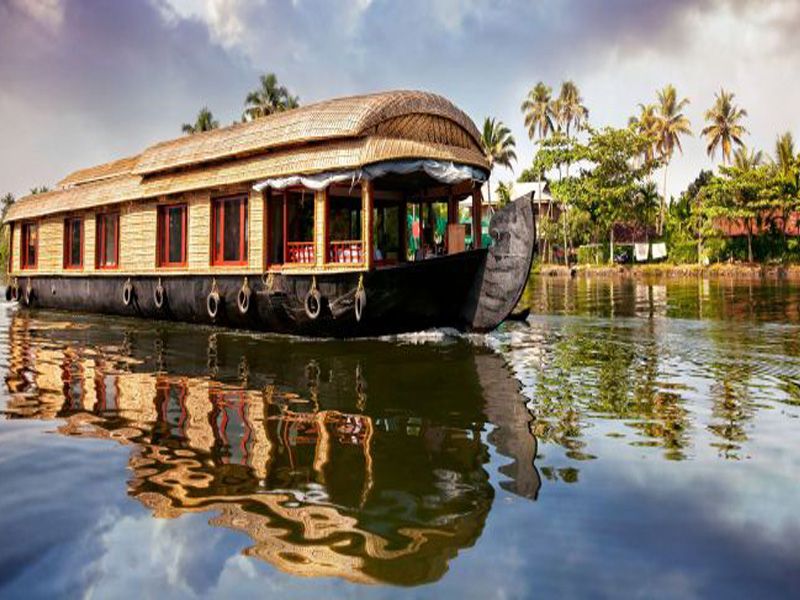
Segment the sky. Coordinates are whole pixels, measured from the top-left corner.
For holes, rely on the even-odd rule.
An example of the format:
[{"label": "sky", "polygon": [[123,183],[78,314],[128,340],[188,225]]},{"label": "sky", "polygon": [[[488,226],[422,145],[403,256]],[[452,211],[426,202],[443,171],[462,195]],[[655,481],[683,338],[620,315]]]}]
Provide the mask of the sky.
[{"label": "sky", "polygon": [[479,126],[488,115],[508,124],[516,138],[518,159],[513,171],[497,170],[493,180],[513,180],[530,163],[535,150],[523,125],[520,105],[527,91],[540,79],[556,89],[565,78],[577,82],[594,126],[624,126],[639,104],[654,101],[656,90],[671,82],[691,102],[686,111],[696,135],[683,141],[683,154],[675,157],[669,170],[668,192],[677,196],[702,168],[711,168],[718,162],[707,157],[700,133],[705,113],[721,86],[735,93],[737,102],[748,111],[746,144],[771,154],[777,135],[787,130],[800,137],[800,45],[795,42],[800,19],[800,0],[165,0],[0,0],[0,191],[22,195],[35,186],[52,186],[69,171],[137,153],[154,142],[179,136],[182,122],[193,122],[200,107],[208,106],[223,125],[242,117],[244,95],[258,85],[258,75],[271,71],[305,104],[337,96],[391,89],[419,89],[441,93],[467,112]]}]

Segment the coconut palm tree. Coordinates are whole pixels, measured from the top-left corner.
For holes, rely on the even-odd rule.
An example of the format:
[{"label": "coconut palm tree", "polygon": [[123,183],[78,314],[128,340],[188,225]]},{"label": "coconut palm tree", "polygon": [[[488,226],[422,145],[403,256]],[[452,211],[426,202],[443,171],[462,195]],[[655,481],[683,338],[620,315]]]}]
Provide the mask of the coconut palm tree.
[{"label": "coconut palm tree", "polygon": [[299,97],[291,95],[285,86],[278,85],[277,76],[273,73],[260,76],[260,87],[247,95],[245,102],[246,107],[242,119],[248,121],[299,107]]},{"label": "coconut palm tree", "polygon": [[[509,129],[500,121],[493,118],[486,117],[481,137],[481,142],[484,153],[491,169],[496,165],[504,166],[513,170],[511,165],[512,161],[516,161],[515,146],[515,140]],[[489,200],[491,195],[491,185],[488,186]]]},{"label": "coconut palm tree", "polygon": [[[555,114],[559,132],[563,129],[567,138],[570,138],[570,130],[573,126],[576,131],[580,131],[588,119],[589,111],[583,103],[583,99],[577,86],[571,79],[562,83],[558,97],[553,103],[553,110]],[[563,220],[563,228],[565,255],[564,260],[566,265],[568,264],[567,245],[567,213],[570,206],[565,202],[563,207],[564,211]],[[566,174],[569,178],[570,162],[566,162]]]},{"label": "coconut palm tree", "polygon": [[581,131],[580,130],[588,119],[589,113],[588,109],[583,104],[583,99],[577,86],[573,81],[569,80],[562,83],[559,95],[553,105],[553,109],[559,129],[563,129],[569,138],[571,126],[577,131]]},{"label": "coconut palm tree", "polygon": [[[524,118],[525,125],[528,129],[529,138],[533,141],[537,135],[540,141],[546,138],[554,129],[554,122],[555,114],[553,110],[552,89],[540,80],[529,92],[521,107]],[[542,181],[544,173],[540,172],[537,176],[538,184],[538,198],[542,197]]]},{"label": "coconut palm tree", "polygon": [[749,150],[744,146],[743,146],[736,149],[733,156],[733,166],[744,172],[750,171],[763,164],[764,160],[762,151],[757,151]]},{"label": "coconut palm tree", "polygon": [[656,146],[663,163],[663,191],[659,214],[657,231],[661,236],[665,215],[667,188],[667,178],[668,168],[676,148],[682,154],[682,148],[680,140],[682,135],[692,135],[690,120],[682,112],[689,103],[688,97],[678,100],[675,87],[670,83],[657,93],[658,103],[657,117],[655,122]]},{"label": "coconut palm tree", "polygon": [[658,118],[656,112],[656,104],[644,104],[640,103],[639,105],[640,115],[631,117],[627,123],[638,132],[653,141],[645,147],[643,157],[645,161],[652,161],[655,157],[657,149],[658,134],[657,125]]},{"label": "coconut palm tree", "polygon": [[706,138],[708,155],[713,158],[717,148],[721,148],[723,165],[730,161],[734,144],[742,148],[744,144],[742,137],[749,132],[740,122],[747,116],[747,111],[737,106],[734,102],[735,94],[721,90],[716,96],[715,103],[705,114],[705,119],[709,124],[702,130],[702,135]]},{"label": "coconut palm tree", "polygon": [[219,128],[219,122],[215,120],[212,113],[207,107],[202,107],[197,116],[194,124],[182,124],[182,132],[188,135],[190,135]]},{"label": "coconut palm tree", "polygon": [[7,212],[11,206],[15,201],[15,196],[11,192],[7,192],[0,200],[0,222],[4,222]]},{"label": "coconut palm tree", "polygon": [[521,110],[524,116],[525,125],[528,129],[529,138],[533,140],[538,136],[539,139],[545,139],[554,128],[554,116],[552,101],[552,89],[540,80],[528,93],[526,98],[521,105]]},{"label": "coconut palm tree", "polygon": [[791,132],[786,132],[776,139],[775,152],[775,157],[774,161],[780,172],[785,178],[790,178],[797,169],[798,163]]}]

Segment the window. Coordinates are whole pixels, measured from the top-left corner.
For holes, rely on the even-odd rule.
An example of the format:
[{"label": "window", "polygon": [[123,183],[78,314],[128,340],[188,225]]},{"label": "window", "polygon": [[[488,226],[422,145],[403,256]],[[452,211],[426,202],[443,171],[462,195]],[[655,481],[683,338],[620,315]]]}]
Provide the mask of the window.
[{"label": "window", "polygon": [[328,213],[327,230],[328,248],[327,261],[334,263],[362,263],[364,259],[362,239],[362,200],[360,196],[344,196],[329,194],[328,199]]},{"label": "window", "polygon": [[158,206],[158,233],[157,264],[161,267],[177,267],[186,266],[187,246],[187,205],[182,205]]},{"label": "window", "polygon": [[37,265],[38,253],[38,224],[34,222],[23,224],[21,230],[21,269],[35,269]]},{"label": "window", "polygon": [[105,213],[97,216],[96,237],[96,260],[98,269],[113,269],[118,267],[119,239],[119,213]]},{"label": "window", "polygon": [[69,218],[64,221],[64,269],[80,269],[83,265],[83,218]]},{"label": "window", "polygon": [[400,206],[383,206],[374,208],[373,215],[373,251],[375,261],[386,263],[399,262],[401,252],[401,228],[402,224]]},{"label": "window", "polygon": [[267,199],[267,261],[269,265],[292,264],[312,264],[316,261],[314,235],[314,191],[302,189],[293,189],[288,191],[271,192]]},{"label": "window", "polygon": [[212,252],[212,265],[247,265],[248,240],[247,233],[247,196],[239,196],[214,200],[213,205]]}]

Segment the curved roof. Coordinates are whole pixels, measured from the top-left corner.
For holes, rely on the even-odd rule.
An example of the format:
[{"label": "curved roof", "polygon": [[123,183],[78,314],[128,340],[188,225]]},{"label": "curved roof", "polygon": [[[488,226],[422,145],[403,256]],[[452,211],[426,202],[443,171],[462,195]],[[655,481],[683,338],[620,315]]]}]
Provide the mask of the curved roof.
[{"label": "curved roof", "polygon": [[481,150],[480,134],[470,118],[448,100],[436,94],[416,91],[392,91],[325,101],[240,124],[154,144],[139,155],[74,172],[63,179],[54,191],[21,199],[10,208],[6,220],[10,221],[181,192],[284,175],[356,168],[379,161],[409,158],[432,158],[468,164],[489,171],[489,166]]},{"label": "curved roof", "polygon": [[249,122],[156,144],[143,152],[132,172],[142,175],[235,156],[242,156],[279,147],[368,135],[371,129],[391,119],[412,114],[422,114],[441,117],[454,122],[466,131],[480,148],[480,134],[471,119],[448,100],[436,94],[416,91],[395,91],[332,99],[276,114]]}]

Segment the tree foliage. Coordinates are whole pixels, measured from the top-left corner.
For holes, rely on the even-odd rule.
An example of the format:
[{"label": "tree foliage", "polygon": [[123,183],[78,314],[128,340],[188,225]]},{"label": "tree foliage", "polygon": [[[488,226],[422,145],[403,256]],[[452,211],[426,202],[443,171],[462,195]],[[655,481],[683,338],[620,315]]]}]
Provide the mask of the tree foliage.
[{"label": "tree foliage", "polygon": [[709,156],[714,157],[718,146],[721,150],[723,164],[730,162],[733,152],[734,145],[740,147],[744,146],[743,136],[749,132],[742,123],[748,112],[734,104],[735,94],[726,91],[722,88],[716,96],[715,103],[705,114],[705,119],[709,124],[701,131],[707,142],[707,152]]},{"label": "tree foliage", "polygon": [[566,160],[580,166],[580,172],[574,177],[567,177],[550,185],[554,196],[564,202],[571,202],[579,210],[586,212],[597,227],[597,234],[608,236],[614,223],[636,217],[637,213],[642,214],[648,212],[641,206],[652,201],[652,195],[643,192],[649,176],[660,163],[656,160],[640,160],[651,140],[631,127],[622,129],[607,127],[599,130],[588,128],[589,137],[586,143],[570,141],[553,149],[541,150],[547,153],[543,159],[554,162]]},{"label": "tree foliage", "polygon": [[219,128],[219,122],[215,120],[212,113],[207,107],[203,107],[199,111],[194,124],[183,123],[182,128],[182,133],[189,135],[212,130]]},{"label": "tree foliage", "polygon": [[277,76],[273,73],[267,73],[259,78],[260,86],[246,96],[243,120],[249,121],[296,108],[300,105],[298,96],[292,95],[286,87],[278,84]]}]

